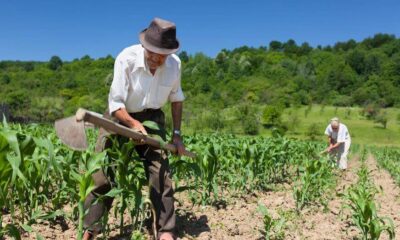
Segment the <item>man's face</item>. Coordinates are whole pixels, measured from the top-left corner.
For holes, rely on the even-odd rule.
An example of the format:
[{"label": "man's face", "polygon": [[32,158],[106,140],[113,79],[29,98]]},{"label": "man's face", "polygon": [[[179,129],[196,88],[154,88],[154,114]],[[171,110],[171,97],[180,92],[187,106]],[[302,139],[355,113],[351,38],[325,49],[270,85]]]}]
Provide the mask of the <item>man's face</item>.
[{"label": "man's face", "polygon": [[152,52],[146,49],[145,50],[145,59],[148,67],[152,70],[154,70],[161,66],[165,61],[168,55],[160,54]]},{"label": "man's face", "polygon": [[338,132],[339,126],[335,125],[331,125],[332,130],[336,132]]}]

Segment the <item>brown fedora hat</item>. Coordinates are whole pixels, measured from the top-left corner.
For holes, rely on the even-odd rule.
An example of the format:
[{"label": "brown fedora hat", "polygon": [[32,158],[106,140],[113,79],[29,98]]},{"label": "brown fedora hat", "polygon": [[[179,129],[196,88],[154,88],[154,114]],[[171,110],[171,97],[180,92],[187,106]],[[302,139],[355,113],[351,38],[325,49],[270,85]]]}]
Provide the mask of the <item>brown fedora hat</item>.
[{"label": "brown fedora hat", "polygon": [[176,36],[176,27],[174,23],[158,18],[154,18],[148,28],[144,29],[139,35],[140,42],[145,48],[153,52],[160,54],[171,54],[176,52],[179,48],[179,42]]}]

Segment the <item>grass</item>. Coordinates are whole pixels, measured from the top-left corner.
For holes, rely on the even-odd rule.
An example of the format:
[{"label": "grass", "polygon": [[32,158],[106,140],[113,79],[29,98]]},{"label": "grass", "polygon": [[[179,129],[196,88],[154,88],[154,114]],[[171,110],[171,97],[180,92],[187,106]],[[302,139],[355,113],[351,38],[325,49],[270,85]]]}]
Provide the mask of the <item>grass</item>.
[{"label": "grass", "polygon": [[394,108],[389,108],[384,110],[387,114],[388,120],[386,129],[383,128],[382,124],[374,123],[374,121],[366,119],[365,117],[360,114],[362,109],[358,107],[339,107],[314,105],[310,108],[309,106],[305,106],[297,108],[289,108],[284,111],[283,116],[283,121],[290,123],[291,119],[296,115],[299,120],[297,126],[294,127],[294,130],[286,132],[288,137],[293,137],[302,139],[306,139],[309,126],[312,124],[317,124],[320,134],[317,139],[322,140],[326,140],[324,133],[326,127],[329,123],[329,120],[335,116],[339,117],[342,123],[344,123],[348,128],[352,139],[352,143],[382,146],[400,146],[400,123],[397,119],[397,117],[400,113],[400,109]]},{"label": "grass", "polygon": [[[336,116],[348,127],[352,140],[352,144],[383,146],[389,146],[400,147],[400,122],[398,119],[400,115],[400,108],[390,108],[384,109],[388,119],[386,129],[380,124],[368,119],[361,115],[362,108],[358,107],[340,107],[316,105],[306,106],[288,108],[283,111],[282,120],[289,126],[289,130],[285,133],[287,137],[307,140],[311,138],[307,135],[310,125],[315,124],[317,133],[316,140],[323,141],[328,141],[324,133],[325,129],[329,123],[330,119]],[[182,129],[185,135],[193,134],[194,132],[211,133],[219,132],[243,135],[243,128],[237,112],[238,111],[234,106],[220,110],[216,116],[216,112],[208,109],[188,109],[183,116]],[[215,121],[217,118],[224,122],[224,126],[220,128],[209,127],[211,121]],[[271,130],[267,129],[260,125],[259,130],[259,135],[266,136],[271,136]],[[172,121],[170,114],[170,107],[164,108],[167,120],[167,126],[172,126]],[[256,106],[260,109],[259,116],[261,119],[263,106]],[[293,122],[293,116],[297,116],[298,121]]]}]

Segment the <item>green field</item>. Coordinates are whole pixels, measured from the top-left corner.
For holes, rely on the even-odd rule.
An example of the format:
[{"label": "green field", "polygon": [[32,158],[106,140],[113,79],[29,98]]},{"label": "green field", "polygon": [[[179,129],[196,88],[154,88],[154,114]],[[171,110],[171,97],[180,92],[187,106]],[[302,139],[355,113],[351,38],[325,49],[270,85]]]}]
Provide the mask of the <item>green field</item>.
[{"label": "green field", "polygon": [[[310,125],[316,123],[321,134],[317,139],[325,140],[324,132],[326,127],[329,123],[330,119],[336,116],[340,118],[342,123],[343,123],[348,127],[353,143],[360,144],[364,144],[382,146],[400,146],[400,123],[397,119],[397,117],[400,113],[400,109],[394,108],[389,108],[384,110],[387,114],[388,120],[386,129],[383,128],[382,124],[376,123],[372,120],[366,119],[361,113],[362,108],[356,107],[339,107],[315,105],[311,106],[311,110],[309,106],[305,106],[297,108],[290,108],[285,110],[283,116],[284,121],[290,121],[292,115],[297,115],[299,120],[298,125],[294,129],[294,131],[288,131],[286,136],[303,139],[307,139],[307,132]],[[307,109],[310,109],[307,115]]]},{"label": "green field", "polygon": [[[352,144],[400,147],[400,123],[399,118],[400,112],[400,108],[389,108],[381,109],[381,111],[386,113],[387,121],[386,129],[381,124],[369,119],[362,115],[363,108],[359,107],[340,107],[317,105],[307,106],[285,108],[282,112],[281,122],[287,129],[285,136],[291,138],[306,140],[310,140],[310,126],[314,124],[315,140],[326,141],[326,137],[324,132],[331,119],[336,116],[348,127],[352,140]],[[216,132],[241,135],[245,135],[243,128],[243,122],[249,119],[243,120],[243,116],[238,107],[230,107],[217,112],[210,110],[206,110],[200,109],[196,110],[190,109],[186,111],[193,115],[188,119],[189,114],[183,116],[183,131],[186,135],[190,135],[196,132],[211,134]],[[254,118],[258,119],[258,126],[259,132],[255,135],[271,136],[273,130],[262,125],[263,111],[267,105],[259,105],[254,106],[255,112]],[[172,121],[167,114],[167,123]],[[171,109],[167,108],[163,110],[168,113]]]},{"label": "green field", "polygon": [[[376,154],[379,164],[388,169],[399,183],[398,149],[378,148],[353,148],[353,155],[350,161],[351,171],[346,171],[347,178],[334,167],[328,157],[317,154],[326,147],[324,143],[313,141],[299,141],[283,137],[245,136],[217,133],[215,134],[196,134],[184,137],[186,148],[198,154],[194,159],[170,156],[170,165],[173,170],[173,179],[178,202],[187,202],[192,210],[196,204],[213,209],[217,206],[236,211],[234,203],[241,202],[249,208],[243,209],[253,222],[249,224],[243,219],[227,219],[220,225],[207,224],[209,234],[219,231],[224,236],[229,236],[232,231],[228,226],[224,229],[220,226],[231,223],[251,226],[242,239],[278,239],[290,239],[291,232],[299,230],[303,234],[312,234],[320,230],[314,229],[306,229],[304,222],[314,215],[323,214],[328,217],[333,217],[337,222],[350,221],[349,217],[342,220],[331,215],[331,211],[323,211],[330,201],[343,201],[341,208],[351,208],[352,228],[359,228],[358,232],[338,231],[330,231],[338,235],[331,239],[353,239],[357,235],[364,237],[374,234],[370,229],[387,230],[389,234],[394,235],[393,218],[383,218],[374,207],[368,212],[360,211],[359,204],[387,206],[389,202],[373,198],[377,192],[366,161],[369,153]],[[88,129],[90,146],[87,151],[79,152],[71,150],[56,137],[53,127],[34,125],[14,125],[0,124],[0,205],[2,209],[0,213],[0,238],[9,237],[16,239],[60,239],[60,235],[65,239],[81,239],[83,230],[83,219],[86,213],[83,205],[94,184],[91,174],[102,168],[115,167],[117,171],[115,187],[106,195],[116,197],[111,223],[106,217],[101,220],[107,223],[102,238],[116,236],[120,239],[145,239],[149,234],[143,226],[151,207],[146,189],[147,182],[140,158],[136,153],[128,154],[129,149],[133,147],[133,141],[116,146],[101,153],[94,153],[95,131]],[[334,194],[343,179],[357,179],[354,172],[357,168],[360,181],[346,182],[352,194],[342,190],[340,194]],[[186,222],[192,221],[191,228],[198,229],[200,220],[193,221],[193,215],[180,215],[180,220]],[[181,238],[198,239],[191,231],[181,228],[178,233]],[[47,227],[57,225],[57,219],[67,222],[71,231]],[[323,124],[323,117],[317,118],[319,108],[314,108],[307,117]],[[347,123],[362,125],[367,120],[358,119],[358,115],[354,113],[354,120],[350,117]],[[208,216],[211,221],[222,215],[220,211],[214,215],[209,212],[197,212],[203,216]],[[289,204],[269,205],[271,199],[280,199]],[[307,128],[305,119],[298,129]],[[331,108],[325,108],[324,113],[331,115]],[[385,189],[385,194],[398,195]],[[181,211],[185,208],[182,204],[178,206]],[[387,174],[387,179],[393,180]]]}]

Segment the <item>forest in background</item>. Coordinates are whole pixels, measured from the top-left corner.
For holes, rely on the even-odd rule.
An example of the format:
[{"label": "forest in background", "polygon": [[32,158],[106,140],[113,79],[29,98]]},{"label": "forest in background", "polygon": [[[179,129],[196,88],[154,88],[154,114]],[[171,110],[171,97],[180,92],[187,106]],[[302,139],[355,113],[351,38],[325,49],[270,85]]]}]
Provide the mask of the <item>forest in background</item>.
[{"label": "forest in background", "polygon": [[[358,42],[351,40],[337,43],[331,46],[322,46],[312,47],[307,43],[298,44],[292,39],[285,42],[272,41],[267,45],[256,48],[244,46],[231,50],[222,49],[214,59],[201,53],[189,55],[184,51],[178,52],[182,62],[182,87],[186,96],[184,118],[184,124],[197,130],[206,127],[215,129],[222,128],[232,128],[238,121],[242,123],[244,133],[257,134],[258,125],[279,125],[274,119],[282,110],[291,107],[314,104],[346,107],[355,106],[362,107],[368,116],[379,118],[379,109],[400,106],[400,39],[391,34],[378,34]],[[0,105],[8,109],[14,120],[25,122],[50,122],[56,119],[73,114],[79,106],[102,113],[106,107],[109,88],[112,81],[114,58],[110,55],[95,60],[88,56],[66,62],[54,55],[48,62],[24,61],[0,61]]]}]

